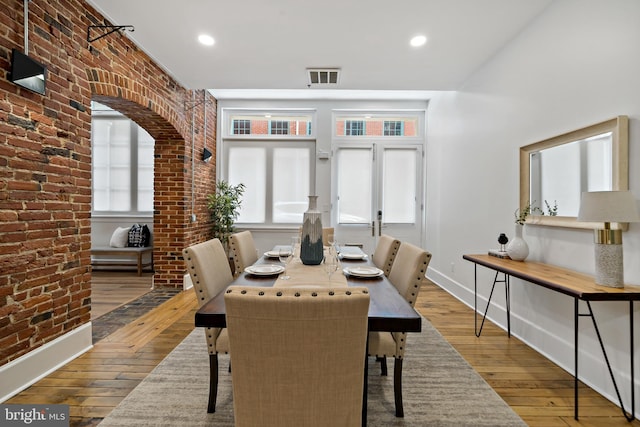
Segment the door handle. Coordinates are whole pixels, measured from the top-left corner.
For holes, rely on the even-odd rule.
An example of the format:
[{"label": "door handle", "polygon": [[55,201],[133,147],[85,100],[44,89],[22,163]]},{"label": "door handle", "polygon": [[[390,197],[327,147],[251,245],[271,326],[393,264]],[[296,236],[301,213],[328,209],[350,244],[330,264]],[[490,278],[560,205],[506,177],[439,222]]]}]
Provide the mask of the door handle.
[{"label": "door handle", "polygon": [[378,212],[378,234],[379,238],[381,236],[382,222],[382,212],[380,209]]},{"label": "door handle", "polygon": [[372,237],[375,237],[375,221],[372,221],[371,229],[372,231]]}]

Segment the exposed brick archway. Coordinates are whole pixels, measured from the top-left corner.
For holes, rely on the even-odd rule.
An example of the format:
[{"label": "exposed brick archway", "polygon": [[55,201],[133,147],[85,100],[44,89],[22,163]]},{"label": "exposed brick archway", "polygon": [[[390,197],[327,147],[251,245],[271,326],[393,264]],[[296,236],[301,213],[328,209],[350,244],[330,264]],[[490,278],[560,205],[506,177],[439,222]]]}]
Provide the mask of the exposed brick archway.
[{"label": "exposed brick archway", "polygon": [[[176,112],[176,99],[171,106],[167,100],[147,96],[147,91],[137,83],[124,76],[102,70],[88,69],[87,73],[92,91],[92,99],[116,110],[127,116],[148,132],[155,140],[154,189],[154,260],[155,270],[154,285],[159,286],[181,286],[184,269],[181,251],[192,240],[184,234],[190,232],[190,213],[191,187],[186,185],[190,180],[186,152],[185,134],[190,139],[190,126],[184,115]],[[182,125],[181,130],[175,124]]]}]

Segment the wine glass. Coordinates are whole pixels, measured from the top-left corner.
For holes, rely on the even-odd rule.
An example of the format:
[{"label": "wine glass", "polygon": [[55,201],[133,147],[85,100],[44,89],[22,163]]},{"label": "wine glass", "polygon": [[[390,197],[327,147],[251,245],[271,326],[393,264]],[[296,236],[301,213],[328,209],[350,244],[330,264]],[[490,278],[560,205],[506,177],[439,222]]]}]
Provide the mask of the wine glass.
[{"label": "wine glass", "polygon": [[300,244],[300,238],[299,236],[295,236],[291,238],[291,245],[292,259],[295,260],[299,258]]},{"label": "wine glass", "polygon": [[281,274],[280,279],[285,280],[291,279],[290,278],[290,277],[286,272],[286,268],[288,264],[292,258],[293,251],[289,249],[285,248],[280,248],[279,251],[279,259],[282,264],[283,264],[284,268],[282,275]]},{"label": "wine glass", "polygon": [[325,263],[325,269],[328,275],[329,280],[330,280],[332,275],[338,268],[338,264],[337,259],[335,255],[329,251],[328,255],[326,256],[324,261]]}]

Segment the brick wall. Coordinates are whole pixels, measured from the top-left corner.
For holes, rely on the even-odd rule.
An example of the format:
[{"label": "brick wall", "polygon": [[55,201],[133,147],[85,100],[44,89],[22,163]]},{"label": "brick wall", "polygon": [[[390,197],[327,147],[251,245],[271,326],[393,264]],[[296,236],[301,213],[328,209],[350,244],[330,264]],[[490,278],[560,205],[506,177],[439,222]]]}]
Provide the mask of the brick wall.
[{"label": "brick wall", "polygon": [[[24,51],[23,0],[3,0],[0,9],[0,366],[89,321],[91,300],[90,263],[91,187],[90,101],[94,99],[125,114],[147,130],[156,139],[155,158],[154,254],[156,286],[180,286],[184,272],[181,250],[188,245],[208,238],[210,228],[206,211],[206,194],[214,190],[215,157],[207,165],[203,161],[205,104],[207,119],[207,148],[215,152],[216,100],[203,91],[191,91],[183,88],[123,35],[114,33],[90,44],[86,41],[88,25],[111,24],[81,0],[33,0],[29,2],[29,55],[48,67],[47,95],[43,96],[19,88],[8,80],[12,47]],[[189,222],[193,205],[198,219],[195,223]]]}]

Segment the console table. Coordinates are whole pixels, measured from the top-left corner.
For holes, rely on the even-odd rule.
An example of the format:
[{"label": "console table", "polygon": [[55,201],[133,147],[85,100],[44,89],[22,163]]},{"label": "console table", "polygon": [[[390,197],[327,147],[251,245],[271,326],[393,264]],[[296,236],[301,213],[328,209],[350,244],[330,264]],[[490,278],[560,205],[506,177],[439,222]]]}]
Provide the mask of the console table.
[{"label": "console table", "polygon": [[[531,283],[574,298],[574,418],[578,420],[578,323],[580,317],[590,317],[592,322],[624,416],[629,422],[635,418],[634,337],[633,301],[640,300],[640,286],[626,286],[622,288],[615,288],[600,286],[596,284],[593,277],[567,269],[537,262],[515,261],[482,254],[483,255],[463,255],[463,259],[474,263],[474,288],[475,308],[477,313],[477,269],[479,264],[496,272],[486,309],[484,313],[480,330],[477,327],[477,314],[476,316],[476,336],[480,336],[482,328],[496,283],[505,283],[507,321],[507,329],[510,337],[510,277],[515,277]],[[591,301],[629,301],[630,338],[631,413],[627,413],[624,407],[608,357],[591,306]],[[588,313],[580,313],[579,307],[579,300],[585,301]],[[499,272],[505,276],[503,280],[498,279]]]}]

